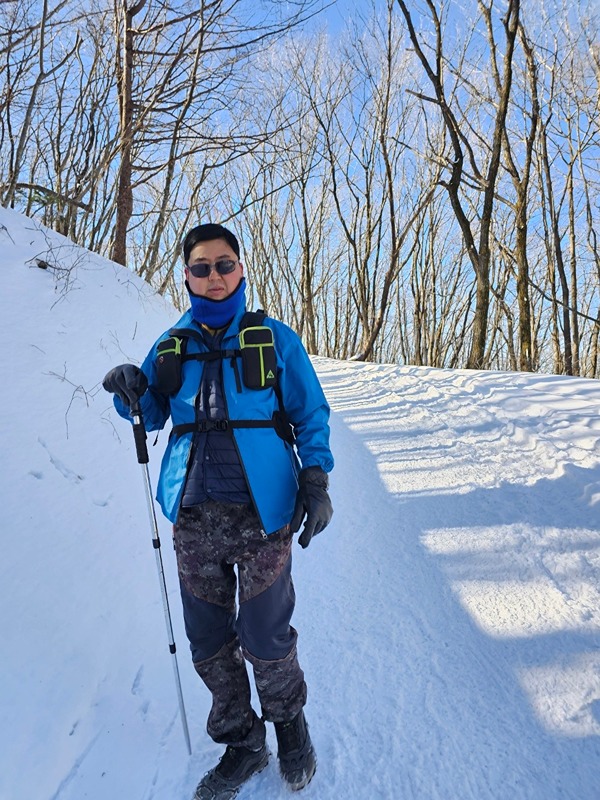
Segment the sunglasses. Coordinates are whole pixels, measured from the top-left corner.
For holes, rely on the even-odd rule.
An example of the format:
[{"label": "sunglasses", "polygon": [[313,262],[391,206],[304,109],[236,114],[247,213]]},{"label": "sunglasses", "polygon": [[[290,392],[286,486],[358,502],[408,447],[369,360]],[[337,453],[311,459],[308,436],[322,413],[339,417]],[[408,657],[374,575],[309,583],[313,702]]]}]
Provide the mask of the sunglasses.
[{"label": "sunglasses", "polygon": [[208,278],[213,267],[219,275],[226,275],[233,272],[239,262],[227,259],[217,260],[213,265],[207,262],[202,262],[187,266],[190,272],[195,278]]}]

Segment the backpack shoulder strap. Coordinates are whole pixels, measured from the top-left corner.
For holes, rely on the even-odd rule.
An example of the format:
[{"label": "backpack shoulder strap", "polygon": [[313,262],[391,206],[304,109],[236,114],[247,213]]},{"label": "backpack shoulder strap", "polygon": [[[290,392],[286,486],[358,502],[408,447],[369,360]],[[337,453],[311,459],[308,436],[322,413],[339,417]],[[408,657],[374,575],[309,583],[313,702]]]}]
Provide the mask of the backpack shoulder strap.
[{"label": "backpack shoulder strap", "polygon": [[197,330],[190,328],[175,328],[177,327],[169,329],[169,336],[174,336],[179,338],[186,339],[191,338],[201,342],[204,342],[201,332]]},{"label": "backpack shoulder strap", "polygon": [[240,330],[251,327],[257,327],[262,325],[267,315],[263,309],[258,308],[254,311],[246,311],[241,320],[240,325]]}]

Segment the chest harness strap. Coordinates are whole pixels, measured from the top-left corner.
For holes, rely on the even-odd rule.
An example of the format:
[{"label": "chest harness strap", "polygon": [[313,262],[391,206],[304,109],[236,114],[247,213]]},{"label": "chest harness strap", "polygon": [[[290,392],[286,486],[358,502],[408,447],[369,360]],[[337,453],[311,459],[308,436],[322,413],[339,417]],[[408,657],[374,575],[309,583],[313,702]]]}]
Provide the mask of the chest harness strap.
[{"label": "chest harness strap", "polygon": [[188,433],[215,431],[230,432],[235,428],[274,428],[277,435],[292,446],[295,440],[294,432],[285,412],[281,391],[276,379],[277,364],[272,330],[262,324],[265,314],[261,310],[254,312],[247,312],[242,320],[240,335],[241,349],[227,349],[187,354],[186,349],[187,339],[192,338],[204,343],[201,333],[194,329],[171,329],[169,333],[171,337],[158,344],[157,367],[158,380],[156,389],[166,394],[172,394],[179,390],[182,380],[182,364],[188,361],[209,361],[230,359],[238,392],[243,391],[238,366],[238,357],[242,360],[244,386],[253,389],[273,388],[278,399],[279,407],[270,420],[237,420],[228,419],[216,420],[198,419],[194,422],[174,425],[170,435],[178,436]]}]

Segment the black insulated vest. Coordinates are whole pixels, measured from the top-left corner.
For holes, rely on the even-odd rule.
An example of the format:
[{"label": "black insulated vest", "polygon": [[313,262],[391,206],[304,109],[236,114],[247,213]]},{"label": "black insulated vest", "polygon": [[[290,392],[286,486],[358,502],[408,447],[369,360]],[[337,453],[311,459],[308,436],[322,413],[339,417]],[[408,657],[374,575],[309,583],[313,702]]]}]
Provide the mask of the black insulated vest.
[{"label": "black insulated vest", "polygon": [[[183,507],[197,505],[209,499],[224,503],[251,504],[251,499],[242,465],[231,432],[211,430],[206,432],[199,431],[195,433],[182,503]],[[227,419],[221,373],[222,359],[205,361],[199,393],[196,398],[197,419],[214,421]],[[223,332],[212,336],[204,332],[205,343],[210,350],[220,350]]]}]

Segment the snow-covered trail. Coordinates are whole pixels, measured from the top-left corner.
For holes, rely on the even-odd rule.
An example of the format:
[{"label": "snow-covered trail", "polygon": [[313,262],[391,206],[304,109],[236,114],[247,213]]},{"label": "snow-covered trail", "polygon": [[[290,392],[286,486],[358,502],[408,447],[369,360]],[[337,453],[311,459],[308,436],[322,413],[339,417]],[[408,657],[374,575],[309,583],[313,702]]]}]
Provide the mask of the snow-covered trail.
[{"label": "snow-covered trail", "polygon": [[[337,509],[334,528],[324,534],[310,564],[295,562],[305,600],[299,604],[298,621],[314,694],[325,699],[316,715],[318,749],[332,770],[318,779],[308,796],[317,798],[491,798],[595,798],[600,726],[600,641],[598,527],[600,494],[598,388],[592,382],[430,370],[415,370],[322,362],[318,368],[334,410],[333,440],[337,461],[332,488]],[[569,449],[564,448],[564,425],[570,425]]]}]

